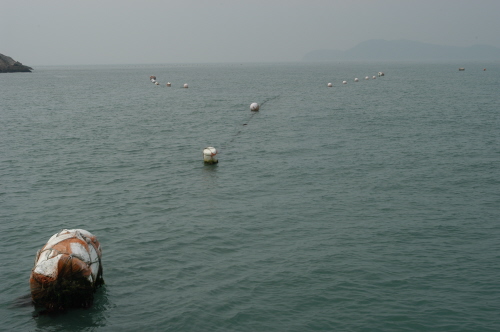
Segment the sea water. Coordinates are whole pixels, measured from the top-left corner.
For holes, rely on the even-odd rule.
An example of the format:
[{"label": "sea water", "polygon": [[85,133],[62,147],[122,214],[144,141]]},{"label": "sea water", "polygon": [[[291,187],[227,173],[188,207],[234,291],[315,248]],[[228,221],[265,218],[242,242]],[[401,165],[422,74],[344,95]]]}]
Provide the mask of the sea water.
[{"label": "sea water", "polygon": [[[500,63],[339,63],[239,64],[185,64],[55,67],[37,67],[33,73],[0,74],[0,305],[1,331],[500,331]],[[44,316],[28,303],[29,278],[35,255],[51,236],[62,229],[84,228],[97,236],[102,245],[105,286],[96,291],[94,307]],[[202,150],[211,145],[218,150],[218,165],[204,165]],[[261,105],[259,112],[252,113],[248,106],[255,101]],[[156,75],[159,85],[151,84],[150,75]]]}]

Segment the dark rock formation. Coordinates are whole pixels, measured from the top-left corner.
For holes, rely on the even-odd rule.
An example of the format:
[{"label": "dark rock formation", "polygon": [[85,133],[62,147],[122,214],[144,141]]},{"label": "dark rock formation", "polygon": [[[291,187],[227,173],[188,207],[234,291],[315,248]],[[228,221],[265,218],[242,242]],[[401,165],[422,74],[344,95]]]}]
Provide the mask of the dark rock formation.
[{"label": "dark rock formation", "polygon": [[31,72],[32,68],[12,59],[11,57],[0,54],[0,73],[21,72]]}]

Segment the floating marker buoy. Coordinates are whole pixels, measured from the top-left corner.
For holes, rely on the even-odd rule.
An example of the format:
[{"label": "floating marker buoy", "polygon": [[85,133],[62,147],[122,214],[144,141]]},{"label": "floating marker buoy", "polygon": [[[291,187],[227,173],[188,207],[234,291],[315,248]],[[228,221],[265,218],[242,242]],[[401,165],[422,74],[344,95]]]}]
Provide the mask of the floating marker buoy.
[{"label": "floating marker buoy", "polygon": [[253,111],[259,111],[260,106],[259,105],[258,103],[252,103],[250,106],[250,110]]},{"label": "floating marker buoy", "polygon": [[328,87],[332,87],[332,83],[328,83],[327,85]]},{"label": "floating marker buoy", "polygon": [[483,71],[486,71],[486,68],[484,68]]},{"label": "floating marker buoy", "polygon": [[378,72],[378,76],[380,77],[386,75],[382,72]]},{"label": "floating marker buoy", "polygon": [[159,85],[159,81],[158,83],[156,80],[155,85]]},{"label": "floating marker buoy", "polygon": [[357,82],[360,80],[357,78],[355,78],[354,81]]},{"label": "floating marker buoy", "polygon": [[150,80],[153,80],[151,81],[156,80],[156,76],[150,76]]},{"label": "floating marker buoy", "polygon": [[188,88],[188,84],[187,83],[183,85],[184,88]]},{"label": "floating marker buoy", "polygon": [[466,69],[462,67],[458,69],[460,70],[458,71],[464,71]]},{"label": "floating marker buoy", "polygon": [[214,147],[208,147],[203,150],[203,156],[205,165],[206,164],[213,164],[218,163],[218,161],[216,157],[217,151]]},{"label": "floating marker buoy", "polygon": [[32,301],[37,305],[46,307],[49,311],[53,311],[75,307],[88,307],[92,304],[94,293],[97,287],[103,284],[101,258],[101,247],[96,237],[88,231],[81,229],[64,230],[52,236],[36,255],[35,262],[29,279]]},{"label": "floating marker buoy", "polygon": [[342,83],[343,84],[347,84],[347,81],[344,80]]},{"label": "floating marker buoy", "polygon": [[376,76],[371,77],[374,79],[376,79]]},{"label": "floating marker buoy", "polygon": [[369,77],[367,76],[366,75],[365,80],[369,80]]},{"label": "floating marker buoy", "polygon": [[171,87],[171,83],[169,82],[167,82],[166,86],[169,87]]}]

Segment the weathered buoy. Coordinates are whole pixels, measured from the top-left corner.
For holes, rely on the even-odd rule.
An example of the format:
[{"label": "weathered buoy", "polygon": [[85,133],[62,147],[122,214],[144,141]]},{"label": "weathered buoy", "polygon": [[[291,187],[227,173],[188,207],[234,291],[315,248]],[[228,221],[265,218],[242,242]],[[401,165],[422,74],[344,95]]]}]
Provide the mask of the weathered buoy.
[{"label": "weathered buoy", "polygon": [[464,71],[466,69],[462,67],[458,69],[460,70],[458,71]]},{"label": "weathered buoy", "polygon": [[151,81],[156,80],[156,76],[150,76],[150,80],[153,80]]},{"label": "weathered buoy", "polygon": [[486,71],[486,68],[484,68],[483,71]]},{"label": "weathered buoy", "polygon": [[365,80],[369,80],[369,77],[367,76],[366,75]]},{"label": "weathered buoy", "polygon": [[171,83],[169,82],[167,82],[166,86],[169,87],[171,87]]},{"label": "weathered buoy", "polygon": [[380,77],[386,75],[382,72],[378,72],[378,76]]},{"label": "weathered buoy", "polygon": [[332,83],[328,83],[327,85],[328,87],[332,87]]},{"label": "weathered buoy", "polygon": [[259,111],[260,107],[261,106],[257,103],[252,103],[250,106],[250,110],[253,111]]},{"label": "weathered buoy", "polygon": [[360,80],[357,78],[355,78],[354,81],[357,82]]},{"label": "weathered buoy", "polygon": [[188,84],[187,83],[183,85],[183,88],[188,88]]},{"label": "weathered buoy", "polygon": [[32,271],[29,279],[32,300],[35,305],[42,306],[51,311],[63,310],[69,308],[82,307],[86,308],[92,306],[95,289],[104,283],[102,275],[101,252],[100,244],[94,235],[84,229],[65,229],[51,237],[48,241],[37,253]]},{"label": "weathered buoy", "polygon": [[343,84],[347,84],[347,81],[344,80],[342,83]]},{"label": "weathered buoy", "polygon": [[374,79],[376,79],[376,76],[371,77]]},{"label": "weathered buoy", "polygon": [[159,85],[159,81],[158,83],[156,80],[155,85]]},{"label": "weathered buoy", "polygon": [[214,147],[208,147],[203,150],[203,156],[205,165],[206,164],[214,164],[218,163],[218,161],[216,157],[217,151]]}]

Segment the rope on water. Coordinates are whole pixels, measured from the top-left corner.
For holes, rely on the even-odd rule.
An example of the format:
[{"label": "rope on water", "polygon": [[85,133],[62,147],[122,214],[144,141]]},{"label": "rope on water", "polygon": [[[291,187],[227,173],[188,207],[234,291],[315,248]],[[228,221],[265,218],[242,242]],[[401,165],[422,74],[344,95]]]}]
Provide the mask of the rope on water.
[{"label": "rope on water", "polygon": [[[233,143],[236,138],[243,130],[243,128],[241,128],[234,134],[233,134],[229,141],[221,146],[223,147],[219,149],[219,152],[225,149],[227,149],[230,144]],[[248,125],[255,115],[259,113],[260,112],[251,112],[251,114],[247,119],[242,125],[243,127]],[[270,101],[277,99],[279,95],[271,97],[270,97],[264,100],[260,105],[261,106]]]}]

